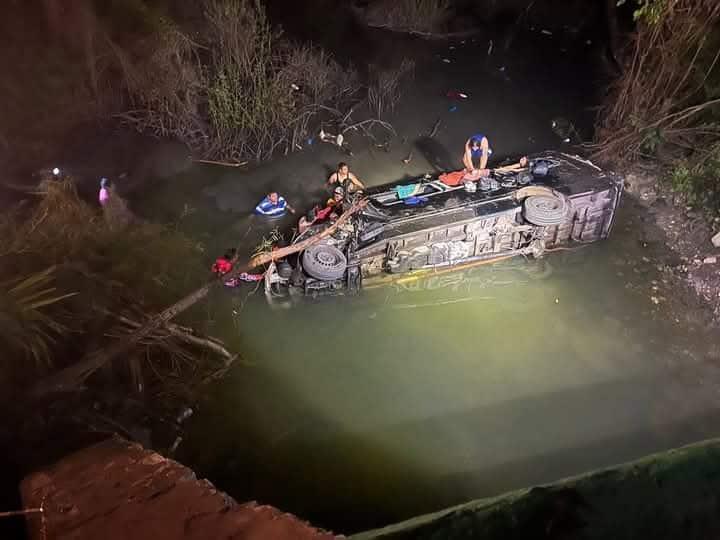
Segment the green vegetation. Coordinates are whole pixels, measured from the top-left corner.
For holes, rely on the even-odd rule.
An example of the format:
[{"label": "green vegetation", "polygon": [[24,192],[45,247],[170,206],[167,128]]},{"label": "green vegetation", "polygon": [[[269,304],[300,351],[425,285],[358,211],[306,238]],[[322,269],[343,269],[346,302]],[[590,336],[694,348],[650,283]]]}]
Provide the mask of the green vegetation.
[{"label": "green vegetation", "polygon": [[[3,351],[0,391],[6,398],[32,385],[45,376],[72,365],[93,351],[107,347],[140,327],[149,317],[199,284],[202,276],[207,274],[200,246],[173,227],[151,224],[128,218],[117,219],[118,211],[106,207],[104,216],[79,199],[71,180],[45,180],[37,193],[38,202],[30,208],[23,204],[0,220],[0,233],[6,240],[0,253],[0,345]],[[167,324],[157,329],[118,364],[109,367],[115,385],[151,394],[167,391],[166,378],[182,381],[186,391],[222,366],[229,356],[219,343],[176,324]],[[113,195],[119,208],[129,214],[122,201]],[[212,360],[220,351],[223,363]]]},{"label": "green vegetation", "polygon": [[719,181],[717,176],[720,141],[720,23],[720,4],[713,0],[639,0],[636,4],[635,16],[637,29],[625,60],[623,73],[612,87],[599,117],[595,149],[597,159],[619,163],[625,163],[643,159],[660,161],[668,171],[669,185],[687,197],[688,202],[703,208],[712,214],[717,212]]},{"label": "green vegetation", "polygon": [[280,32],[272,28],[260,0],[204,0],[204,21],[197,38],[191,39],[178,24],[166,18],[141,40],[112,45],[112,55],[116,60],[133,107],[117,115],[142,131],[148,131],[160,136],[177,138],[202,155],[226,160],[265,159],[277,151],[293,151],[307,136],[311,125],[324,112],[335,110],[358,89],[354,73],[343,69],[326,53],[311,47],[294,45],[283,40]]},{"label": "green vegetation", "polygon": [[682,159],[675,162],[672,166],[667,176],[667,180],[674,191],[683,195],[688,204],[704,210],[709,216],[714,217],[720,215],[720,146],[716,146],[708,152],[703,160]]}]

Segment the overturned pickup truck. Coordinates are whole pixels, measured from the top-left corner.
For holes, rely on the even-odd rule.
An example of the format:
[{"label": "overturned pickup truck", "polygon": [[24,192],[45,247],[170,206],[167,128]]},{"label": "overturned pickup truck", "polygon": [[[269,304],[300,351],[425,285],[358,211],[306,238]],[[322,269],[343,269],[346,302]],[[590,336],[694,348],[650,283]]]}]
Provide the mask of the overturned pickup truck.
[{"label": "overturned pickup truck", "polygon": [[[386,283],[408,273],[434,273],[440,268],[468,267],[473,264],[521,255],[539,258],[546,252],[562,246],[598,241],[609,235],[622,192],[622,178],[582,158],[558,152],[547,152],[530,157],[527,167],[496,168],[488,179],[451,186],[431,175],[369,189],[365,194],[367,204],[326,238],[294,257],[271,264],[265,275],[265,292],[271,303],[302,297],[356,293],[364,287]],[[327,228],[327,224],[313,226],[294,241],[300,241]]]}]

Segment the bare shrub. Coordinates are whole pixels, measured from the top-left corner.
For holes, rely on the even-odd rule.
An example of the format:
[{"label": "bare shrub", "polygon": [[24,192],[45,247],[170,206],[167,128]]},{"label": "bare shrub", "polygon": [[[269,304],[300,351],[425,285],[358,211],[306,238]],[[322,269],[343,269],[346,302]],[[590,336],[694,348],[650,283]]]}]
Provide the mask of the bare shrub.
[{"label": "bare shrub", "polygon": [[596,143],[593,148],[598,159],[620,161],[655,155],[660,147],[688,150],[711,147],[720,137],[720,129],[710,113],[720,104],[720,94],[706,84],[719,75],[720,41],[717,31],[717,24],[720,19],[720,4],[714,0],[677,0],[647,4],[647,9],[640,11],[636,32],[623,74],[614,85],[599,116]]},{"label": "bare shrub", "polygon": [[133,108],[117,116],[131,123],[140,131],[151,132],[162,137],[174,137],[186,143],[192,148],[199,148],[206,144],[208,127],[202,113],[205,90],[204,74],[199,58],[200,46],[188,37],[170,21],[164,19],[156,31],[135,43],[129,49],[107,40],[116,62]]},{"label": "bare shrub", "polygon": [[395,30],[420,33],[434,33],[442,30],[450,18],[450,0],[384,0],[372,4],[367,15],[369,25],[388,28]]},{"label": "bare shrub", "polygon": [[223,2],[212,0],[207,4],[207,17],[214,40],[211,46],[213,56],[208,92],[210,122],[214,130],[212,153],[227,159],[253,158],[259,160],[269,157],[276,149],[292,150],[307,135],[309,122],[325,107],[331,106],[351,95],[356,89],[354,72],[346,75],[338,64],[326,53],[309,47],[299,47],[280,42],[270,26],[263,7],[258,1],[234,0]]},{"label": "bare shrub", "polygon": [[392,113],[399,102],[402,95],[402,84],[406,79],[411,78],[414,74],[415,63],[412,60],[405,58],[397,69],[393,70],[383,70],[374,73],[372,77],[374,79],[368,87],[368,102],[370,109],[376,118],[380,119],[387,113]]}]

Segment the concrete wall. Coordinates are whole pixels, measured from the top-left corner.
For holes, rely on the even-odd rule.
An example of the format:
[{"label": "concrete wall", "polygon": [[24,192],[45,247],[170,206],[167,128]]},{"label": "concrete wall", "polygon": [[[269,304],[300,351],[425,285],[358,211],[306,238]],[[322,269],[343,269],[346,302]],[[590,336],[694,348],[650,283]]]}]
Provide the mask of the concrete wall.
[{"label": "concrete wall", "polygon": [[356,540],[440,539],[445,540],[477,538],[485,540],[538,539],[667,539],[700,540],[720,537],[720,439],[713,439],[606,470],[577,477],[546,486],[516,491],[494,498],[478,500],[433,514],[422,516],[391,526],[353,536]]},{"label": "concrete wall", "polygon": [[204,480],[198,480],[191,470],[158,454],[118,438],[113,438],[66,457],[53,466],[26,477],[20,485],[24,508],[44,508],[43,514],[29,516],[28,523],[31,540],[142,540],[208,539],[279,540],[327,540],[338,537],[330,533],[318,530],[290,515],[271,507],[253,503],[239,504]]}]

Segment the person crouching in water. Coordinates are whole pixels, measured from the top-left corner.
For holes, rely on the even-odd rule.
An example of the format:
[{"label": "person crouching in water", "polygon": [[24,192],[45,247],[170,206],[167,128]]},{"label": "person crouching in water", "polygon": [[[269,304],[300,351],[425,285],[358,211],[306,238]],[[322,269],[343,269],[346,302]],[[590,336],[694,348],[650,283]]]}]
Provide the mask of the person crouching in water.
[{"label": "person crouching in water", "polygon": [[222,257],[217,258],[212,267],[212,272],[220,277],[226,274],[232,270],[233,266],[233,262],[236,256],[236,251],[233,247],[233,249],[228,249]]},{"label": "person crouching in water", "polygon": [[302,234],[313,224],[327,220],[334,221],[343,213],[344,189],[338,185],[333,192],[333,196],[326,201],[325,207],[321,209],[317,206],[308,212],[306,216],[301,217],[298,224],[298,233]]},{"label": "person crouching in water", "polygon": [[296,213],[294,209],[285,199],[276,192],[270,192],[255,208],[255,212],[256,214],[268,217],[281,217],[288,211],[293,214]]}]

